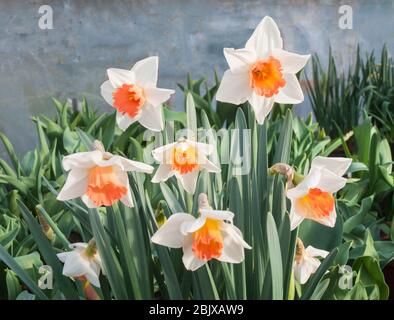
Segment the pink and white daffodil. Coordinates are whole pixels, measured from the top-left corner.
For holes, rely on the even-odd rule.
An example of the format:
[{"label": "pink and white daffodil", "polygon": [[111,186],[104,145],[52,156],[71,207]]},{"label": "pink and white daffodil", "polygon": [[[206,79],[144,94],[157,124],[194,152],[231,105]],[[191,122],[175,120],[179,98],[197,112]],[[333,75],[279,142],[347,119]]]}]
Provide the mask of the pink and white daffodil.
[{"label": "pink and white daffodil", "polygon": [[212,145],[198,142],[184,138],[180,138],[177,142],[171,143],[155,149],[152,152],[153,157],[160,164],[151,182],[157,183],[165,181],[175,175],[187,192],[193,194],[195,190],[198,177],[200,171],[205,170],[209,172],[221,172],[220,168],[208,159],[208,156],[214,151],[214,147]]},{"label": "pink and white daffodil", "polygon": [[265,16],[257,27],[243,49],[224,48],[224,54],[230,68],[225,72],[216,96],[216,100],[238,105],[248,101],[253,109],[258,123],[263,124],[264,120],[271,110],[274,103],[292,104],[296,104],[300,103],[305,99],[296,75],[305,65],[311,55],[300,55],[283,50],[283,41],[277,25],[271,17]]},{"label": "pink and white daffodil", "polygon": [[164,223],[152,237],[151,242],[172,248],[183,248],[183,262],[187,270],[195,271],[213,258],[223,262],[234,263],[241,263],[244,259],[244,248],[252,249],[244,240],[241,232],[233,223],[234,214],[229,211],[214,210],[209,206],[206,194],[199,194],[199,217],[195,218],[191,214],[183,213],[178,213],[171,215],[169,219]]},{"label": "pink and white daffodil", "polygon": [[103,206],[110,206],[119,200],[127,206],[133,207],[133,202],[127,172],[131,171],[149,173],[153,173],[153,167],[143,163],[127,159],[123,157],[106,152],[100,141],[95,141],[95,146],[96,150],[88,152],[83,152],[77,153],[64,157],[62,163],[64,170],[69,171],[69,173],[65,184],[57,197],[58,200],[65,201],[80,197],[87,207],[92,208]]},{"label": "pink and white daffodil", "polygon": [[296,247],[296,251],[295,258],[293,266],[294,278],[301,284],[305,284],[308,280],[312,274],[314,274],[319,267],[321,263],[317,257],[325,258],[329,253],[328,251],[317,249],[311,246],[307,246],[306,250],[301,240],[297,237]]},{"label": "pink and white daffodil", "polygon": [[301,182],[293,188],[287,190],[287,196],[291,201],[291,209],[290,214],[291,226],[291,230],[295,229],[304,219],[310,219],[327,226],[334,227],[336,220],[335,200],[333,194],[341,189],[345,186],[347,179],[342,177],[349,167],[352,160],[347,158],[324,157],[318,156],[312,161],[310,171]]},{"label": "pink and white daffodil", "polygon": [[154,56],[139,61],[129,70],[111,68],[107,70],[109,80],[105,81],[101,86],[101,93],[105,100],[117,110],[117,124],[122,130],[126,130],[132,123],[139,121],[141,125],[153,131],[161,131],[164,127],[164,123],[162,111],[162,103],[168,100],[175,91],[173,90],[157,88],[158,72],[158,57]]},{"label": "pink and white daffodil", "polygon": [[99,277],[102,267],[102,263],[94,241],[88,243],[74,243],[69,246],[73,251],[59,253],[57,256],[64,264],[63,271],[63,275],[68,277],[72,277],[78,279],[87,279],[90,283],[96,287],[100,287]]}]

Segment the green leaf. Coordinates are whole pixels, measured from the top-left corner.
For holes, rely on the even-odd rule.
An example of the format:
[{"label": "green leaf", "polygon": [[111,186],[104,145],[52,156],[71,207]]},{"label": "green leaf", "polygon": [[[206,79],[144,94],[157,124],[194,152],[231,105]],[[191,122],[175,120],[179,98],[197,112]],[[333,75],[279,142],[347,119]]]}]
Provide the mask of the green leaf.
[{"label": "green leaf", "polygon": [[0,245],[0,260],[4,262],[23,282],[39,299],[46,300],[48,299],[46,295],[44,293],[36,284],[25,272],[13,258],[13,257],[9,255],[7,251]]},{"label": "green leaf", "polygon": [[268,212],[267,217],[267,233],[270,261],[272,277],[272,296],[273,300],[279,300],[283,299],[283,268],[281,255],[280,242],[274,218],[270,212]]}]

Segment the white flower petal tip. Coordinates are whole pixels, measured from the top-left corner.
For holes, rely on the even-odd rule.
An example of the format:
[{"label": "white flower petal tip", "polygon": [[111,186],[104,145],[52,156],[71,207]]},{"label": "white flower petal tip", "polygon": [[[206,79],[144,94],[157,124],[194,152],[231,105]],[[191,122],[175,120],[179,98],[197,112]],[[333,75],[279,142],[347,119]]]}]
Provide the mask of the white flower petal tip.
[{"label": "white flower petal tip", "polygon": [[305,249],[304,245],[301,240],[302,239],[297,238],[296,247],[296,253],[294,261],[293,268],[294,276],[297,282],[301,284],[305,284],[309,279],[312,274],[314,274],[319,267],[321,263],[317,257],[324,258],[330,253],[324,250],[319,249],[309,246]]},{"label": "white flower petal tip", "polygon": [[339,176],[343,176],[346,172],[350,166],[352,162],[352,158],[334,157],[328,157],[318,156],[313,159],[311,166],[315,167],[319,167],[324,168]]},{"label": "white flower petal tip", "polygon": [[177,213],[171,216],[156,232],[151,239],[154,243],[167,246],[171,248],[182,248],[183,252],[182,260],[187,270],[195,271],[206,263],[212,259],[230,263],[241,263],[244,259],[244,249],[252,249],[243,239],[242,232],[231,223],[234,216],[233,212],[211,209],[206,194],[199,194],[199,207],[200,217],[196,218],[189,214],[183,213]]},{"label": "white flower petal tip", "polygon": [[237,105],[244,103],[247,101],[251,104],[258,124],[263,124],[265,119],[273,107],[274,102],[286,104],[297,104],[304,101],[304,96],[300,85],[296,75],[306,64],[310,58],[310,55],[300,55],[283,50],[283,41],[279,29],[274,20],[267,16],[262,19],[243,49],[224,48],[224,54],[229,66],[229,70],[225,71],[216,95],[216,100]]},{"label": "white flower petal tip", "polygon": [[84,278],[96,287],[100,287],[99,277],[102,267],[101,259],[98,253],[94,242],[88,244],[84,243],[78,243],[70,245],[72,251],[56,254],[60,261],[64,263],[63,271],[63,275],[74,278]]},{"label": "white flower petal tip", "polygon": [[208,156],[214,152],[215,148],[211,145],[194,141],[189,139],[181,138],[176,142],[154,149],[152,152],[153,158],[160,164],[152,180],[153,183],[158,183],[163,182],[173,176],[177,178],[187,193],[194,194],[198,178],[199,172],[203,170],[210,172],[220,172],[220,168],[208,159]]},{"label": "white flower petal tip", "polygon": [[65,170],[69,172],[66,182],[56,198],[60,201],[65,201],[77,198],[81,198],[88,208],[96,208],[102,206],[110,206],[119,200],[127,206],[132,207],[133,203],[128,176],[127,172],[132,171],[136,172],[153,173],[153,167],[143,163],[127,159],[117,155],[113,155],[105,151],[100,142],[95,145],[96,151],[78,153],[67,156],[64,158],[62,163]]},{"label": "white flower petal tip", "polygon": [[344,158],[330,158],[317,156],[312,162],[311,168],[309,172],[301,182],[293,188],[287,190],[286,195],[291,201],[291,212],[290,217],[292,230],[298,226],[303,219],[309,219],[315,221],[331,228],[335,226],[337,214],[336,213],[334,194],[345,186],[347,180],[341,176],[348,170],[352,160]]},{"label": "white flower petal tip", "polygon": [[162,113],[162,104],[168,100],[175,91],[173,90],[157,88],[158,68],[158,57],[154,56],[138,61],[131,70],[111,68],[107,70],[109,81],[105,81],[101,86],[101,93],[106,102],[117,110],[117,124],[122,130],[126,130],[130,125],[137,121],[146,128],[153,131],[162,131],[164,128],[164,119]]}]

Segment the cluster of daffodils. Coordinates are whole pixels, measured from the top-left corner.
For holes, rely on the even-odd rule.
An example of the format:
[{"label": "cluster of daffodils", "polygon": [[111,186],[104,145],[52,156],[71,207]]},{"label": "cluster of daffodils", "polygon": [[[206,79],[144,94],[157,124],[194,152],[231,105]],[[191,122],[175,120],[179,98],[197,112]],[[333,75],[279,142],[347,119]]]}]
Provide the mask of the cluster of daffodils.
[{"label": "cluster of daffodils", "polygon": [[[255,30],[243,49],[224,48],[224,54],[230,68],[225,72],[216,96],[217,100],[238,105],[248,102],[252,108],[258,123],[262,124],[275,103],[294,104],[302,102],[304,97],[296,75],[307,63],[310,55],[300,55],[283,50],[283,41],[277,26],[270,17],[265,17]],[[151,238],[153,243],[183,250],[183,262],[187,270],[194,271],[213,259],[229,263],[241,263],[244,259],[244,249],[252,249],[243,239],[242,233],[233,223],[234,213],[224,210],[214,210],[209,204],[206,194],[200,194],[198,216],[194,217],[189,213],[173,213]],[[119,201],[128,207],[133,207],[133,198],[130,189],[128,172],[152,174],[154,170],[152,166],[106,152],[100,141],[95,141],[92,151],[77,153],[65,157],[62,162],[64,170],[68,172],[68,177],[57,199],[63,201],[80,198],[88,208],[111,206]],[[101,95],[117,112],[116,120],[120,129],[124,130],[137,121],[148,130],[159,131],[164,130],[163,105],[174,94],[174,90],[158,88],[158,57],[149,57],[138,62],[129,70],[112,68],[107,70],[108,78],[101,86]],[[336,218],[334,194],[345,185],[346,179],[342,177],[350,165],[350,159],[317,157],[313,160],[310,172],[300,183],[295,184],[289,174],[287,196],[291,201],[291,229],[295,228],[305,219],[310,219],[330,227],[334,226]],[[222,169],[208,158],[214,153],[214,146],[185,138],[153,150],[152,155],[159,165],[151,180],[152,184],[163,182],[174,176],[178,180],[186,192],[194,195],[200,170],[219,173]],[[100,286],[99,277],[102,267],[99,253],[93,241],[89,243],[76,243],[71,246],[72,251],[57,254],[64,265],[63,274],[83,282],[87,285]],[[306,248],[298,238],[294,266],[294,276],[302,284],[316,271],[320,263],[316,256],[325,257],[328,253],[310,246]],[[284,171],[292,175],[294,170],[288,165]]]}]

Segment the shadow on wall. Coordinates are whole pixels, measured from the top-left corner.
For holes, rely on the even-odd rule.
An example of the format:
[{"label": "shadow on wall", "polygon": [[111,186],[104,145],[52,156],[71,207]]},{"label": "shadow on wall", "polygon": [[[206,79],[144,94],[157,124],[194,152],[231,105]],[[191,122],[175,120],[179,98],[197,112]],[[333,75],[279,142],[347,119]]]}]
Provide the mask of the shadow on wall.
[{"label": "shadow on wall", "polygon": [[[111,110],[100,96],[99,86],[106,78],[105,70],[109,67],[129,68],[137,60],[150,55],[160,55],[160,69],[159,86],[176,89],[176,83],[185,81],[188,71],[195,78],[202,76],[212,78],[214,66],[218,69],[220,76],[227,67],[222,51],[224,47],[243,47],[250,34],[264,15],[271,15],[281,28],[287,50],[305,54],[316,52],[325,60],[330,42],[336,56],[347,62],[352,60],[358,42],[364,50],[380,49],[384,42],[388,42],[389,49],[393,51],[392,31],[394,26],[394,1],[362,1],[352,4],[353,16],[353,30],[343,30],[337,25],[340,17],[338,1],[274,0],[270,1],[238,0],[214,1],[210,0],[176,1],[155,0],[111,2],[102,0],[89,3],[80,0],[68,1],[45,1],[53,10],[53,30],[40,30],[38,22],[41,16],[39,12],[40,4],[36,1],[0,1],[0,29],[2,33],[0,39],[0,130],[8,135],[20,153],[25,152],[35,141],[35,134],[30,134],[34,128],[29,117],[38,113],[53,114],[51,95],[61,99],[86,96],[89,102],[104,110]],[[297,113],[304,115],[309,112],[309,104],[305,102],[296,108]],[[175,108],[182,106],[183,98],[179,91],[173,102]],[[0,150],[2,157],[5,151],[1,145]]]}]

